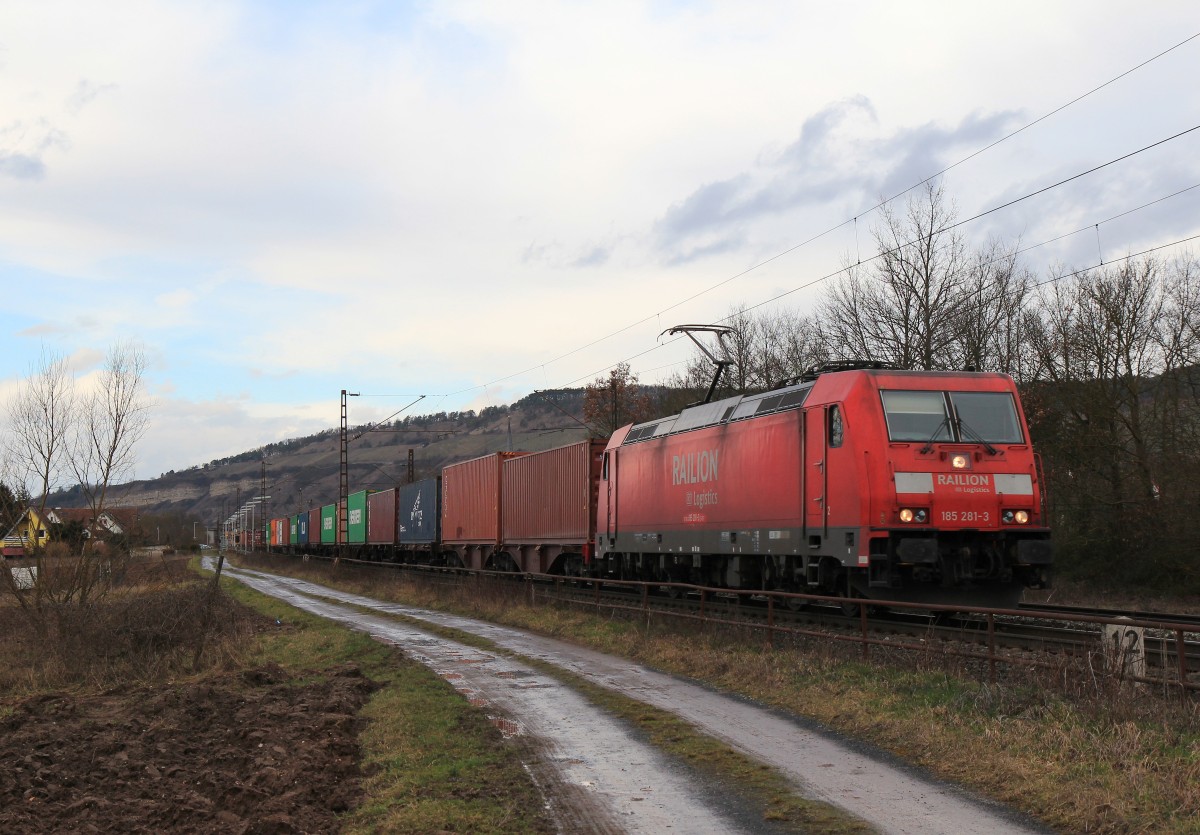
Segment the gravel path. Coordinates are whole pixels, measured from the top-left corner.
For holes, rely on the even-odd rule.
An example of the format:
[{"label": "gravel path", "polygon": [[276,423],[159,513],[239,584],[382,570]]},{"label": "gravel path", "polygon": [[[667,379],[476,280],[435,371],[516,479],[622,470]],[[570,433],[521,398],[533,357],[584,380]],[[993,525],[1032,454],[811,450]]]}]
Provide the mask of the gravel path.
[{"label": "gravel path", "polygon": [[539,739],[548,768],[542,784],[555,783],[548,796],[564,798],[557,812],[567,831],[662,832],[737,832],[752,824],[738,819],[725,807],[701,795],[652,748],[633,738],[623,723],[607,719],[566,686],[510,658],[452,642],[389,619],[370,616],[345,605],[399,615],[480,636],[509,651],[561,667],[592,682],[677,715],[708,734],[786,774],[804,795],[834,804],[886,833],[943,834],[1044,832],[1007,809],[844,741],[799,719],[630,662],[570,644],[471,619],[350,594],[302,580],[237,569],[226,569],[232,576],[265,593],[400,646],[409,655],[434,669],[474,701],[510,718],[512,731]]}]

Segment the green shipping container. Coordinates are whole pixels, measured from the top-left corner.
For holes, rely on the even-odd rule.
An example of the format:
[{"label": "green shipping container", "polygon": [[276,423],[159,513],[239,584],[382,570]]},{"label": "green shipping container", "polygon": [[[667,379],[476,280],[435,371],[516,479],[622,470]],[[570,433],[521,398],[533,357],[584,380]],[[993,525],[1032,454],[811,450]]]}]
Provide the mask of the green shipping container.
[{"label": "green shipping container", "polygon": [[347,498],[347,541],[351,544],[362,544],[366,542],[368,523],[367,495],[376,491],[372,490],[363,490],[358,492],[349,494]]},{"label": "green shipping container", "polygon": [[298,525],[299,515],[294,515],[289,517],[290,539],[290,543],[298,543]]},{"label": "green shipping container", "polygon": [[[321,509],[321,519],[320,544],[337,544],[338,529],[336,504],[325,505]],[[313,537],[310,531],[310,542]]]}]

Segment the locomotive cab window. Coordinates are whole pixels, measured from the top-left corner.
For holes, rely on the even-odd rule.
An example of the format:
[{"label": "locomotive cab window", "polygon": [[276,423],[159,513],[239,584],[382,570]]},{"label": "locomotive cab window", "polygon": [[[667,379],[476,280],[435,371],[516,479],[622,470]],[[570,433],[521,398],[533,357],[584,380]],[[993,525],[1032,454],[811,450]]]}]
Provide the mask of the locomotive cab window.
[{"label": "locomotive cab window", "polygon": [[1024,443],[1013,396],[1006,392],[951,392],[950,397],[957,420],[956,424],[963,441],[975,441],[1014,444]]},{"label": "locomotive cab window", "polygon": [[882,399],[890,441],[926,442],[993,443],[1019,444],[1024,442],[1014,399],[1009,392],[988,392],[882,391]]},{"label": "locomotive cab window", "polygon": [[836,405],[832,405],[829,410],[829,427],[828,432],[829,446],[832,448],[838,448],[842,446],[844,441],[844,429],[843,420],[840,408]]},{"label": "locomotive cab window", "polygon": [[952,440],[945,397],[942,392],[924,391],[881,391],[890,441],[921,441]]}]

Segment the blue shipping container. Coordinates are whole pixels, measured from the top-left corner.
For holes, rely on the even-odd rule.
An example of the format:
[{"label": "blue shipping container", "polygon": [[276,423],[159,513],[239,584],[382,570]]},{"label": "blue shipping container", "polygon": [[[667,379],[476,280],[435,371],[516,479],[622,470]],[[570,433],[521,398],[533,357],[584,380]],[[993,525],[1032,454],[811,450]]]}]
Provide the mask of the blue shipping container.
[{"label": "blue shipping container", "polygon": [[440,539],[440,505],[441,499],[440,476],[400,486],[397,519],[399,543],[413,545],[434,543]]}]

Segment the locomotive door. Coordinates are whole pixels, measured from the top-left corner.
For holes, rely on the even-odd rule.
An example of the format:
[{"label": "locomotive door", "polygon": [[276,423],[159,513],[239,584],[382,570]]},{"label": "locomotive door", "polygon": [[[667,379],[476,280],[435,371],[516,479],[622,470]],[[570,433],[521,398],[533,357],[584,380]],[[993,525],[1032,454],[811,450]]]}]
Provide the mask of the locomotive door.
[{"label": "locomotive door", "polygon": [[617,519],[617,507],[616,507],[618,492],[616,484],[617,478],[617,465],[619,448],[615,448],[605,453],[603,466],[606,486],[606,531],[610,545],[616,535]]},{"label": "locomotive door", "polygon": [[804,410],[802,447],[803,455],[802,495],[804,500],[803,516],[807,543],[812,549],[821,547],[826,531],[827,518],[826,501],[828,481],[826,461],[827,457],[826,418],[827,407],[816,407]]}]

